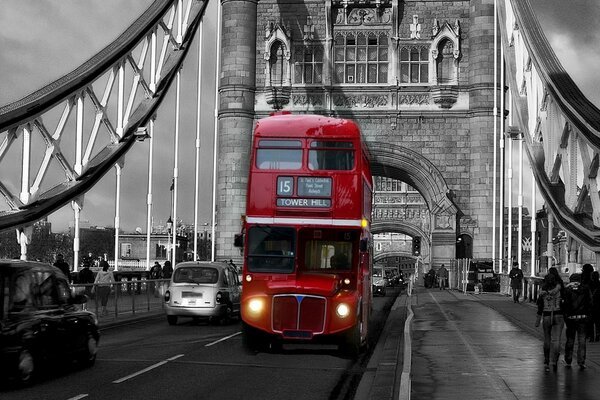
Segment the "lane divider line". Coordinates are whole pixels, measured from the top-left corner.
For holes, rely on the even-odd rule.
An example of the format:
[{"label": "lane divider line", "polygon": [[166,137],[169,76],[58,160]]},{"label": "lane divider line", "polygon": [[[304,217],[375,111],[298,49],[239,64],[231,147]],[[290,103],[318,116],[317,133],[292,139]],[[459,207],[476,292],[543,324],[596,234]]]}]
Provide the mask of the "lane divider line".
[{"label": "lane divider line", "polygon": [[174,356],[155,364],[134,373],[114,381],[111,383],[119,384],[130,379],[149,371],[165,364],[169,362],[184,356],[184,354],[180,354],[175,356]]},{"label": "lane divider line", "polygon": [[66,400],[78,400],[82,399],[89,396],[87,395],[89,394],[80,394],[76,396],[68,399]]},{"label": "lane divider line", "polygon": [[242,332],[240,331],[235,333],[224,337],[213,342],[206,344],[205,347],[209,347],[221,342],[229,339],[236,336],[241,334]]}]

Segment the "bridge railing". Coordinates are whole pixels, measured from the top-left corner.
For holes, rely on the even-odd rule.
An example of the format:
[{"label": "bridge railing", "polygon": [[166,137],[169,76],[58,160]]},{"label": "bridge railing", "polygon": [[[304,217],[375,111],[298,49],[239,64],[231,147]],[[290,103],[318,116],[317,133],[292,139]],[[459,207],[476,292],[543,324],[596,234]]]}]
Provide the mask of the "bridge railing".
[{"label": "bridge railing", "polygon": [[[120,281],[113,284],[72,284],[71,288],[74,293],[84,294],[88,297],[88,301],[82,307],[93,312],[102,320],[125,318],[146,313],[154,312],[158,312],[164,309],[164,294],[169,283],[169,279],[162,279],[148,280],[143,278],[139,280],[135,279],[128,281]],[[106,305],[106,312],[103,312],[98,288],[102,286],[110,286],[110,291]]]}]

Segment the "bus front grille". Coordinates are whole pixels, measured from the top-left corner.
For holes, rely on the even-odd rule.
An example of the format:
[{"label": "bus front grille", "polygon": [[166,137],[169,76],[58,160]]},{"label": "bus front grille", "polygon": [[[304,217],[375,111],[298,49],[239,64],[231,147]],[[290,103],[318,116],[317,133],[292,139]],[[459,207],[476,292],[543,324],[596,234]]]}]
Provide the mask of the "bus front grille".
[{"label": "bus front grille", "polygon": [[294,294],[286,294],[284,295],[277,295],[273,297],[272,327],[274,332],[293,331],[307,331],[316,334],[324,333],[326,314],[326,298],[319,296],[314,296]]}]

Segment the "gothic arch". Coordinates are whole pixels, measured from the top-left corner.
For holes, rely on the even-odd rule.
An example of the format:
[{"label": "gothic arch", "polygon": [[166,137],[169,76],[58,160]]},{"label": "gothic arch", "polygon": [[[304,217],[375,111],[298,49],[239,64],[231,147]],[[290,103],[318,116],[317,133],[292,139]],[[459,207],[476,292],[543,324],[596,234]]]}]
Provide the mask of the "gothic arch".
[{"label": "gothic arch", "polygon": [[374,263],[390,257],[401,257],[412,258],[416,260],[417,257],[414,256],[408,252],[394,251],[390,252],[383,252],[374,256],[373,261]]},{"label": "gothic arch", "polygon": [[[440,28],[438,21],[434,20],[434,38],[431,44],[429,71],[430,80],[436,85],[445,84],[454,85],[458,84],[458,61],[461,55],[460,42],[460,25],[458,19],[453,27],[448,22],[444,22]],[[450,74],[440,79],[438,68],[440,63],[445,62],[443,58],[448,58],[449,56],[453,58],[450,68],[453,68],[453,71],[445,71]],[[442,54],[446,48],[451,49],[450,54]]]},{"label": "gothic arch", "polygon": [[272,75],[272,63],[270,62],[273,57],[278,57],[273,52],[278,50],[282,52],[281,56],[282,58],[283,75],[281,77],[280,85],[286,87],[291,85],[291,67],[290,63],[291,53],[291,40],[285,28],[278,23],[269,22],[265,27],[265,49],[263,55],[266,62],[265,78],[265,86],[273,86],[274,82],[271,81]]},{"label": "gothic arch", "polygon": [[407,148],[388,143],[368,141],[367,145],[371,154],[371,170],[373,175],[379,175],[401,180],[407,183],[417,190],[423,197],[432,215],[443,214],[455,216],[461,212],[450,198],[451,192],[439,170],[428,160],[420,154]]},{"label": "gothic arch", "polygon": [[371,227],[372,234],[376,234],[389,232],[396,233],[401,233],[413,237],[420,236],[424,241],[423,245],[429,246],[429,234],[418,227],[412,224],[401,224],[396,221],[386,221],[382,222],[374,222]]}]

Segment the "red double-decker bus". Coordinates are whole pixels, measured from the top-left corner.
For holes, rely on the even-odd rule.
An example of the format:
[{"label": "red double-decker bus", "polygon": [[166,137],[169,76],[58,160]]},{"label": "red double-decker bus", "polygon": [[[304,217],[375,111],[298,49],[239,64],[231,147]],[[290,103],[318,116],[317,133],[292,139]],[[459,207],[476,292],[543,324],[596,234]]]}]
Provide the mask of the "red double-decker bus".
[{"label": "red double-decker bus", "polygon": [[356,355],[366,342],[372,295],[370,274],[372,267],[372,237],[370,233],[372,198],[372,182],[368,152],[357,125],[349,120],[313,115],[295,115],[279,113],[258,121],[255,128],[249,177],[243,240],[244,254],[241,312],[244,343],[248,349],[258,350],[279,345],[286,341],[334,342],[349,354]]}]

